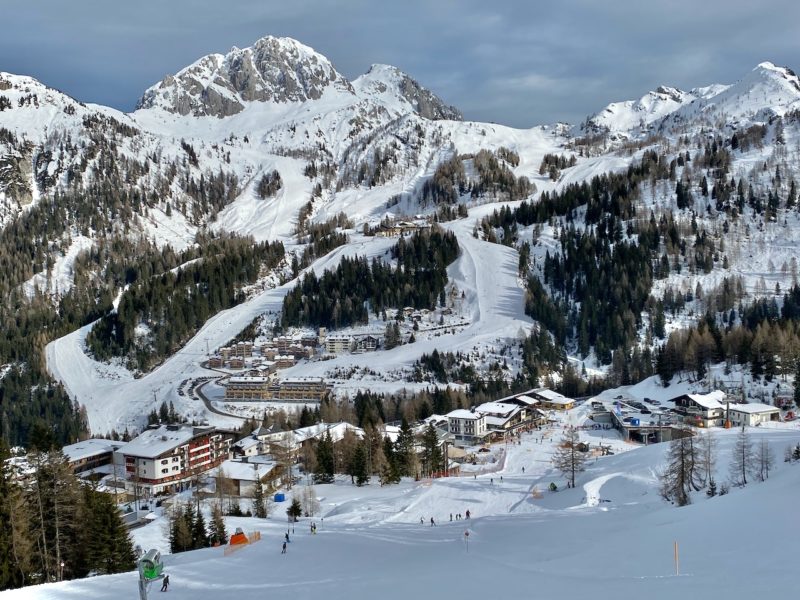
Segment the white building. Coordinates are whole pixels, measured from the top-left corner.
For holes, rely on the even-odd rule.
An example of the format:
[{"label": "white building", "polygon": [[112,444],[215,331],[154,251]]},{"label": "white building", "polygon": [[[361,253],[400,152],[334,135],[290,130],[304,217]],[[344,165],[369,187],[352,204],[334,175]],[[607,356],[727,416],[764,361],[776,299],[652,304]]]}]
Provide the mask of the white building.
[{"label": "white building", "polygon": [[339,335],[329,336],[325,339],[324,345],[326,352],[331,354],[350,353],[353,345],[353,339],[351,336]]},{"label": "white building", "polygon": [[147,498],[159,493],[186,489],[193,477],[217,467],[225,460],[229,458],[232,435],[219,431],[212,427],[195,427],[187,425],[163,425],[158,427],[147,429],[120,450],[124,458],[127,483],[131,493],[138,498]]},{"label": "white building", "polygon": [[512,430],[527,420],[528,410],[514,404],[499,402],[488,402],[475,407],[475,412],[484,415],[487,430],[503,433]]},{"label": "white building", "polygon": [[695,420],[696,424],[703,427],[724,426],[726,394],[719,390],[704,394],[686,394],[672,399],[676,406],[685,409],[687,416],[691,417]]},{"label": "white building", "polygon": [[538,401],[539,407],[543,409],[562,410],[571,410],[576,405],[574,400],[547,388],[541,388],[528,391],[525,395],[530,398]]},{"label": "white building", "polygon": [[[229,460],[228,460],[226,460],[220,465],[221,473],[234,484],[234,489],[233,495],[243,497],[252,497],[255,490],[255,484],[257,480],[266,483],[275,465],[274,461]],[[215,478],[219,471],[214,473]]]},{"label": "white building", "polygon": [[114,463],[114,453],[119,451],[126,446],[126,442],[101,439],[89,439],[63,447],[62,451],[76,475],[87,473],[105,467],[110,471]]},{"label": "white building", "polygon": [[748,404],[729,404],[728,417],[732,425],[736,427],[745,426],[755,426],[765,422],[776,421],[780,419],[780,409],[774,406],[758,403],[752,403]]},{"label": "white building", "polygon": [[457,409],[447,414],[448,424],[448,431],[454,438],[456,445],[462,445],[478,443],[485,437],[487,432],[486,417],[480,413],[476,413],[463,409]]}]

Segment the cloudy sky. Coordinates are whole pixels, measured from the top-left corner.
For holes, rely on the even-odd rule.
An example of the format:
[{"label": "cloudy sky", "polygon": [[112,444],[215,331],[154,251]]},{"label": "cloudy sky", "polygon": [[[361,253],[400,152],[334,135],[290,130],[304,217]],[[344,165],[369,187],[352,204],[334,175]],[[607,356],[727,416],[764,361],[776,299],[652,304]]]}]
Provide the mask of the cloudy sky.
[{"label": "cloudy sky", "polygon": [[686,88],[713,83],[731,83],[764,59],[800,70],[800,4],[795,0],[673,0],[669,1],[617,0],[317,0],[76,0],[0,0],[0,70],[31,75],[84,101],[97,102],[130,111],[145,88],[205,54],[246,46],[265,35],[292,36],[327,56],[342,74],[352,79],[367,70],[372,62],[396,65],[465,113],[466,118],[524,127],[557,121],[577,122],[612,101],[639,97],[660,84]]}]

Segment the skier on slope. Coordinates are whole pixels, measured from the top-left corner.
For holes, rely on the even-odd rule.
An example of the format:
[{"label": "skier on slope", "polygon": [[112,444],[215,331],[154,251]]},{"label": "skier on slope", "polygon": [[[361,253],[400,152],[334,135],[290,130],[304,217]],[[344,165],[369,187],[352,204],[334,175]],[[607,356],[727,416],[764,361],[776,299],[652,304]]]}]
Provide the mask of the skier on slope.
[{"label": "skier on slope", "polygon": [[163,580],[162,587],[160,591],[165,593],[168,589],[169,583],[169,575],[166,575]]}]

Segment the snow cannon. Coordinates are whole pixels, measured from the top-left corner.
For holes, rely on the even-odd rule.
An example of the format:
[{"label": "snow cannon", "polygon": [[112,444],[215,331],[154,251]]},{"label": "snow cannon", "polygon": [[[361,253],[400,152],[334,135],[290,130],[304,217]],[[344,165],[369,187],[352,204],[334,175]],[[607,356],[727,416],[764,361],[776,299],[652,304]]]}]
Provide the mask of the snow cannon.
[{"label": "snow cannon", "polygon": [[235,533],[231,536],[230,541],[230,545],[241,545],[249,543],[248,537],[244,533],[241,528],[236,528]]},{"label": "snow cannon", "polygon": [[151,549],[142,556],[139,560],[139,568],[142,578],[148,581],[155,580],[161,578],[164,567],[160,553],[155,549]]}]

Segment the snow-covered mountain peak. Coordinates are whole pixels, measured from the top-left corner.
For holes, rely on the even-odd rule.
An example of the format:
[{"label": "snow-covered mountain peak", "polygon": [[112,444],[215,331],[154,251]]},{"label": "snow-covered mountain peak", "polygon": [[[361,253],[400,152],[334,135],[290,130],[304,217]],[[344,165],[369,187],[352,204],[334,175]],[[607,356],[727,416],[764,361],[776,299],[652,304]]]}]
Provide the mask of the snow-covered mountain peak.
[{"label": "snow-covered mountain peak", "polygon": [[393,99],[408,103],[414,111],[421,117],[434,120],[462,120],[463,118],[459,110],[453,106],[447,105],[444,101],[404,72],[396,67],[384,64],[373,64],[366,73],[352,82],[359,95],[379,97],[385,102],[391,103]]},{"label": "snow-covered mountain peak", "polygon": [[647,130],[651,124],[662,119],[682,106],[695,100],[696,96],[691,92],[686,92],[674,87],[662,85],[647,93],[639,99],[612,103],[599,112],[589,117],[586,122],[579,127],[579,133],[587,133],[603,131],[626,137],[633,134]]},{"label": "snow-covered mountain peak", "polygon": [[673,115],[673,120],[677,123],[685,123],[701,117],[705,122],[722,117],[730,124],[767,121],[774,116],[779,116],[800,107],[800,81],[795,73],[787,67],[779,67],[770,62],[762,62],[734,84],[727,86],[712,86],[695,90],[705,92],[695,103],[683,107]]},{"label": "snow-covered mountain peak", "polygon": [[137,104],[137,109],[159,108],[182,115],[227,117],[241,112],[248,102],[288,103],[319,99],[327,89],[332,88],[342,93],[353,94],[352,87],[345,77],[338,73],[329,60],[309,47],[293,39],[266,36],[247,48],[233,48],[226,54],[211,54],[201,58],[192,64],[148,89]]}]

